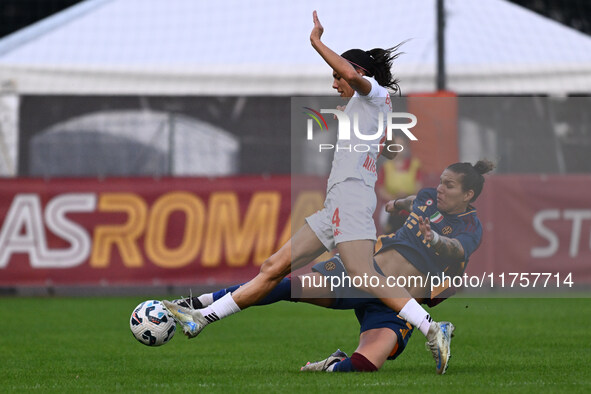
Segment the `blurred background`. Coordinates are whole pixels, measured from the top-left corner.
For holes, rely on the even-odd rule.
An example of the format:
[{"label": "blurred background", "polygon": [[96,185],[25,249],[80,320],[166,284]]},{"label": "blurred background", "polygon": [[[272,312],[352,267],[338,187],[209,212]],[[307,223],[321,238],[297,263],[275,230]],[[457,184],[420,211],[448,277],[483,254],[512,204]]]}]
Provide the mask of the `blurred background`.
[{"label": "blurred background", "polygon": [[[268,0],[207,2],[199,0],[105,0],[65,1],[4,0],[0,12],[0,285],[6,293],[57,292],[81,286],[99,291],[130,286],[212,286],[249,279],[268,255],[289,238],[292,226],[322,205],[324,185],[316,179],[331,162],[317,163],[311,153],[293,143],[289,124],[292,98],[333,96],[331,71],[308,43],[315,8],[325,28],[323,40],[338,53],[351,48],[389,47],[407,40],[392,70],[401,80],[402,95],[395,99],[395,109],[416,114],[418,142],[400,141],[406,152],[382,167],[377,188],[380,204],[437,183],[440,172],[452,162],[487,158],[498,163],[476,205],[485,230],[484,242],[467,269],[470,273],[547,272],[572,279],[578,289],[591,283],[591,3],[584,0],[471,0],[369,1],[278,2]],[[295,162],[315,162],[307,171],[309,190],[292,191],[291,176]],[[400,220],[376,213],[379,231],[394,231]]]}]

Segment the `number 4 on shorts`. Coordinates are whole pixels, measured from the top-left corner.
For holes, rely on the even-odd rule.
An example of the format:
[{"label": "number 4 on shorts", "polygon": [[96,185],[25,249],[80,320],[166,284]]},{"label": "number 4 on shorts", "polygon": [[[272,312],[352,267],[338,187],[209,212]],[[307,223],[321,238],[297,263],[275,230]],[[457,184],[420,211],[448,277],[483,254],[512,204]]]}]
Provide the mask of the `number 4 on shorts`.
[{"label": "number 4 on shorts", "polygon": [[336,227],[338,228],[340,224],[339,212],[339,208],[336,208],[332,217],[332,224]]}]

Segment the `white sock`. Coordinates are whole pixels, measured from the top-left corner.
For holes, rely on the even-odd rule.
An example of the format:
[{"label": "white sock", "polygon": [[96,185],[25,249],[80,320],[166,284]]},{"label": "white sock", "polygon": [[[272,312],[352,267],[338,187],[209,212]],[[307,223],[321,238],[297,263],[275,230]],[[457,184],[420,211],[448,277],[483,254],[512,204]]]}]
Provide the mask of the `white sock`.
[{"label": "white sock", "polygon": [[402,309],[399,314],[406,320],[416,327],[417,327],[426,337],[432,320],[428,312],[418,304],[418,302],[414,299],[409,300]]},{"label": "white sock", "polygon": [[236,303],[233,299],[231,293],[228,293],[221,298],[214,302],[209,306],[199,310],[203,316],[204,316],[208,323],[211,323],[231,315],[240,311],[240,309]]},{"label": "white sock", "polygon": [[211,305],[214,302],[213,297],[213,293],[205,293],[207,294],[203,294],[197,297],[198,299],[204,307]]}]

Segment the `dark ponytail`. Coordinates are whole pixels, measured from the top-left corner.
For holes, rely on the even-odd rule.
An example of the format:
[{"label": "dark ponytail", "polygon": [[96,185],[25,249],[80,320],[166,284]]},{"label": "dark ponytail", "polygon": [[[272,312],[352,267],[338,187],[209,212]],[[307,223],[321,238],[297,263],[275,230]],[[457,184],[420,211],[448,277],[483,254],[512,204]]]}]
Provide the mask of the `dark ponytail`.
[{"label": "dark ponytail", "polygon": [[355,68],[363,70],[367,76],[375,78],[378,83],[382,86],[390,88],[393,92],[401,94],[399,84],[399,79],[394,77],[391,70],[393,61],[399,57],[404,52],[398,52],[399,48],[407,41],[404,41],[393,47],[388,49],[376,48],[366,51],[359,49],[352,49],[344,52],[341,56],[350,62]]},{"label": "dark ponytail", "polygon": [[463,175],[461,180],[462,190],[464,191],[473,190],[474,195],[470,202],[474,202],[481,193],[485,180],[483,175],[493,170],[496,166],[491,161],[485,160],[479,160],[476,164],[472,165],[471,163],[457,163],[450,165],[447,169],[455,173]]}]

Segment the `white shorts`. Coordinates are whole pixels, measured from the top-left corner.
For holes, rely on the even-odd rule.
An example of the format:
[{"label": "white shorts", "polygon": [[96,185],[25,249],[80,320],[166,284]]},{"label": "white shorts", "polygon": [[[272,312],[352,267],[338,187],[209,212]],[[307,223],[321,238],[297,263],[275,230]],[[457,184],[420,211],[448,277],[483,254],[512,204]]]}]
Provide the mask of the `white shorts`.
[{"label": "white shorts", "polygon": [[335,248],[337,244],[348,241],[359,240],[376,240],[376,229],[373,217],[377,202],[375,191],[373,187],[366,185],[364,181],[359,179],[349,178],[332,186],[326,197],[323,209],[305,219],[318,238],[329,251]]}]

